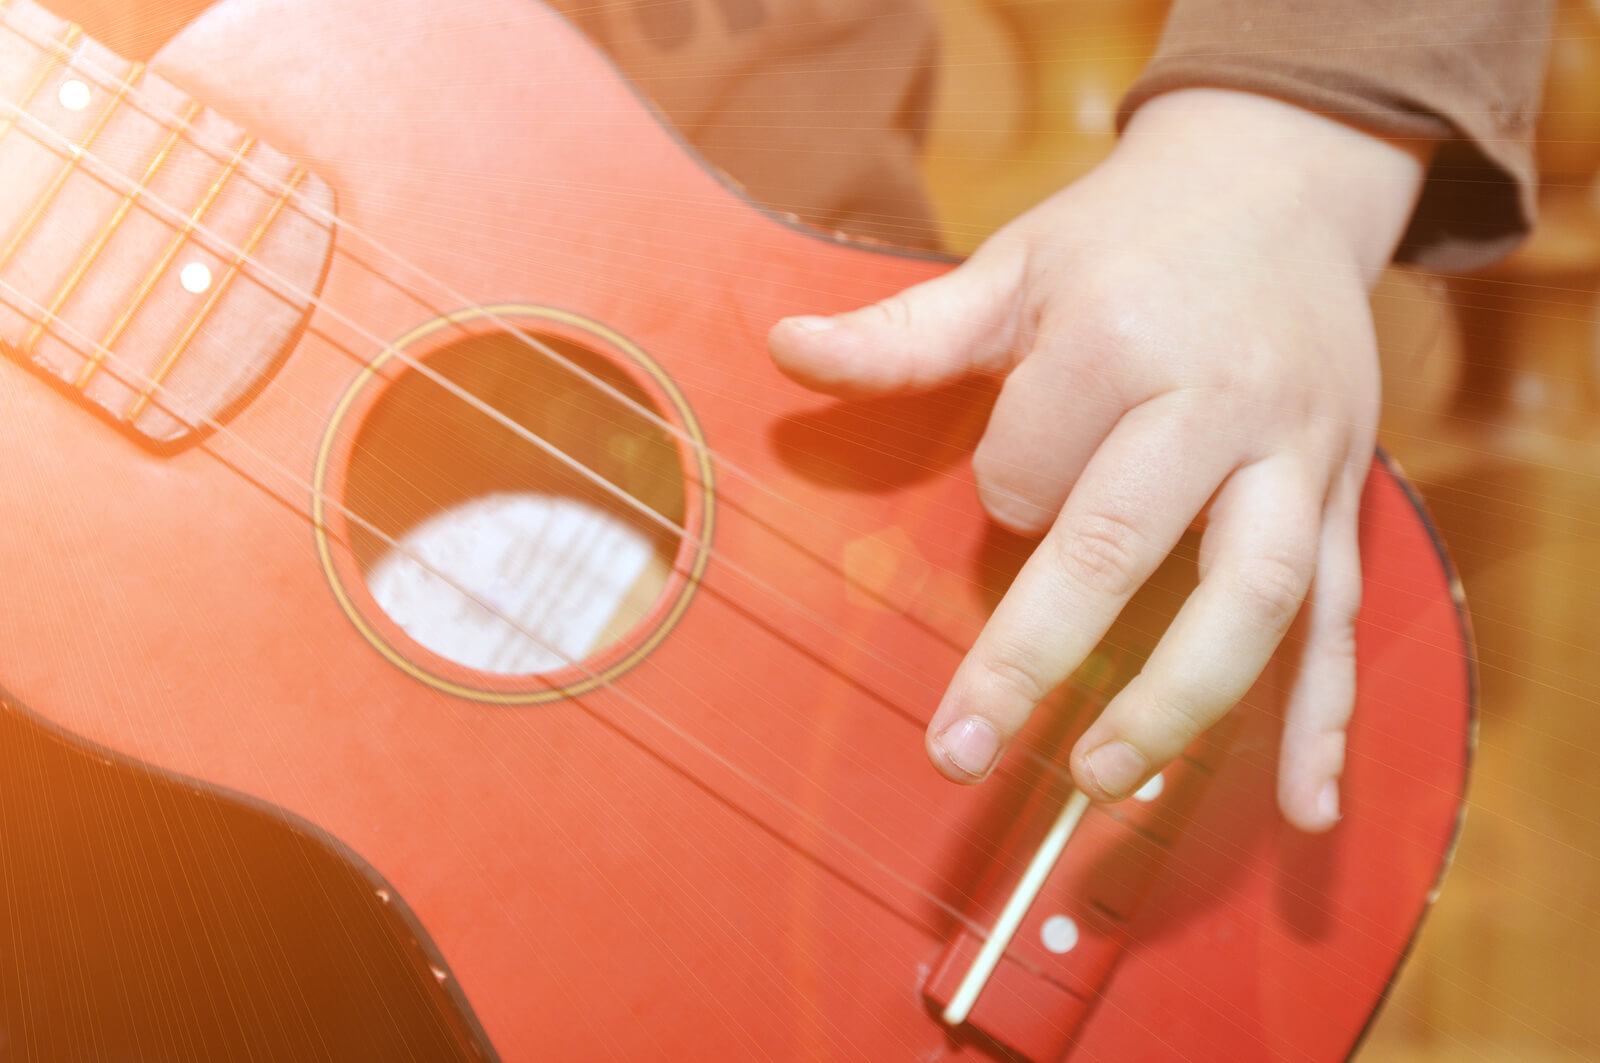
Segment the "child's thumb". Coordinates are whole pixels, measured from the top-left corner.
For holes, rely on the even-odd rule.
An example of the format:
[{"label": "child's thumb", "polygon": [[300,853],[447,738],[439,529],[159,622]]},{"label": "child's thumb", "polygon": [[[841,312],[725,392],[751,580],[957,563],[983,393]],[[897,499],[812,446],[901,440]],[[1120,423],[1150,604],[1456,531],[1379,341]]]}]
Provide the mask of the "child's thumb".
[{"label": "child's thumb", "polygon": [[1020,303],[1017,270],[997,262],[974,259],[949,273],[905,290],[879,303],[831,317],[793,317],[780,320],[769,333],[769,348],[780,370],[809,387],[836,395],[863,396],[934,387],[972,371],[1008,368]]}]

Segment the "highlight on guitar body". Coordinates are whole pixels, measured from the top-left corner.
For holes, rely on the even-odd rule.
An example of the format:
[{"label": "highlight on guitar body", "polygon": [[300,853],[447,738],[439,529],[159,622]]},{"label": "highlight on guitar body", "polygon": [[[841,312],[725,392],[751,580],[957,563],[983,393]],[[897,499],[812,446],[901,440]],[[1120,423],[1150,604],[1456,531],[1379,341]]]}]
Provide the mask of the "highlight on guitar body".
[{"label": "highlight on guitar body", "polygon": [[1275,678],[1129,802],[1096,807],[1074,792],[1064,764],[1074,736],[1136,668],[1194,567],[1186,545],[982,788],[951,787],[926,766],[921,737],[940,690],[1029,547],[983,520],[965,464],[993,393],[979,382],[912,397],[837,403],[804,393],[769,366],[763,336],[778,317],[861,306],[949,268],[949,262],[803,230],[743,199],[681,144],[576,32],[539,4],[224,0],[143,65],[122,60],[29,0],[0,3],[0,405],[1,686],[6,707],[112,762],[257,810],[354,868],[393,916],[467,1056],[504,1059],[721,1058],[1344,1059],[1354,1051],[1426,908],[1456,833],[1471,738],[1471,655],[1452,575],[1414,494],[1380,456],[1364,497],[1358,709],[1350,737],[1342,823],[1325,837],[1297,835],[1274,810]]}]

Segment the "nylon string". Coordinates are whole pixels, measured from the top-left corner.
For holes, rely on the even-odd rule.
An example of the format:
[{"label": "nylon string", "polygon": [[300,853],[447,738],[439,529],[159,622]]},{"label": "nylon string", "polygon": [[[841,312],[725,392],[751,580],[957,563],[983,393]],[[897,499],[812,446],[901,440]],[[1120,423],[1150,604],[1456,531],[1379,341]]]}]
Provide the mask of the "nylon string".
[{"label": "nylon string", "polygon": [[[600,678],[580,660],[577,660],[419,556],[343,503],[316,489],[310,482],[209,416],[199,418],[168,408],[188,420],[199,423],[252,454],[312,496],[440,579],[462,596],[526,638],[562,659],[598,685],[620,696],[627,703],[745,783],[867,861],[876,869],[960,922],[980,936],[987,937],[987,929],[704,742],[645,704],[637,695],[614,682]],[[249,266],[258,281],[264,276],[274,283],[280,297],[285,289],[371,342],[382,353],[388,354],[636,511],[644,518],[681,538],[693,538],[684,527],[634,497],[622,488],[433,369],[326,304],[320,297],[292,283],[203,224],[193,224],[191,236],[199,236],[214,250],[220,248],[243,266]],[[521,342],[788,507],[802,508],[651,409],[482,306],[476,308]],[[5,100],[4,106],[35,141],[102,171],[115,184],[131,190],[137,183],[98,156],[75,145],[27,110]],[[167,386],[143,377],[114,353],[0,278],[0,286],[41,320],[49,319],[100,355],[105,363],[119,367],[126,383],[129,376],[169,395]],[[830,626],[824,617],[707,544],[695,541],[695,549],[820,625]],[[354,234],[383,255],[449,295],[458,296],[444,284],[398,256],[376,240],[294,193],[302,216],[319,215],[343,233]],[[43,42],[10,24],[9,11],[0,7],[0,25],[42,50],[70,57],[73,51],[53,40]],[[106,80],[123,87],[123,80],[79,56],[70,66],[106,89]],[[159,113],[140,92],[126,91],[126,101],[146,116],[179,127],[177,117]],[[912,681],[922,678],[853,637],[856,648]],[[188,223],[187,214],[144,189],[139,198],[181,223]],[[242,167],[262,186],[282,189],[285,183],[247,162]],[[1067,773],[1051,758],[1025,748],[1025,755],[1063,780]],[[213,159],[218,158],[213,147],[195,138],[192,125],[181,124],[182,138]],[[859,588],[858,582],[822,559],[837,576]],[[465,297],[458,297],[468,308],[475,308]],[[340,347],[359,361],[367,360]]]}]

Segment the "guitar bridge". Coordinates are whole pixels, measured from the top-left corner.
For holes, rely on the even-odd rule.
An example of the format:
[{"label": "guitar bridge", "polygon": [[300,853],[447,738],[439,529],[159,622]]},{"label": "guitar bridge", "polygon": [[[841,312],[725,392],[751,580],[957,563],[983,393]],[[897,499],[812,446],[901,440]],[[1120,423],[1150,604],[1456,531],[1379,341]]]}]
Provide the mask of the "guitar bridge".
[{"label": "guitar bridge", "polygon": [[[1034,859],[1020,879],[996,872],[977,892],[975,908],[967,914],[989,931],[987,939],[960,925],[923,987],[923,997],[949,1025],[972,1027],[1031,1063],[1054,1063],[1065,1055],[1127,944],[1132,923],[1166,863],[1168,848],[1186,826],[1224,752],[1232,720],[1217,726],[1128,800],[1110,808],[1093,806],[1075,789],[1051,829],[1035,849]],[[1060,801],[1058,789],[1040,791],[1024,814],[1030,819],[1050,800]]]}]

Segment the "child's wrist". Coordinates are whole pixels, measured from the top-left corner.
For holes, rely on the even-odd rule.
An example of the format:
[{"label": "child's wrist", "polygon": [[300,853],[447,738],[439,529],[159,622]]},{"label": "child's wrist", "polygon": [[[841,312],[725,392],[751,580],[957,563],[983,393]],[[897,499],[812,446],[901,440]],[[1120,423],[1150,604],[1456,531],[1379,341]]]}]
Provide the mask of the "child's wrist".
[{"label": "child's wrist", "polygon": [[1414,209],[1433,144],[1393,141],[1271,97],[1230,90],[1194,88],[1168,93],[1148,101],[1132,118],[1116,153],[1121,163],[1158,168],[1197,195],[1262,213],[1280,211],[1345,245],[1370,281],[1389,261]]}]

